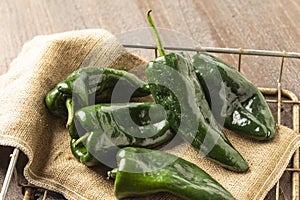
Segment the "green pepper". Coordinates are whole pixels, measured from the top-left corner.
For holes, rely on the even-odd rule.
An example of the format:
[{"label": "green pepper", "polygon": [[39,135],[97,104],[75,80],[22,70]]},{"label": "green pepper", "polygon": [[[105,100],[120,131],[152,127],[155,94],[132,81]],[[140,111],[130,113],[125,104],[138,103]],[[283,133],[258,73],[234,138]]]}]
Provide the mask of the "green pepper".
[{"label": "green pepper", "polygon": [[119,199],[130,197],[136,197],[154,194],[160,192],[167,192],[186,200],[203,200],[214,199],[233,200],[234,198],[227,190],[203,170],[196,165],[174,155],[160,151],[141,148],[127,147],[120,150],[117,155],[118,167],[112,171],[108,172],[108,176],[114,178],[114,190],[115,196]]},{"label": "green pepper", "polygon": [[[77,105],[73,105],[76,110],[85,106],[97,103],[114,101],[112,102],[119,102],[129,100],[127,96],[132,94],[132,97],[141,97],[149,95],[149,89],[146,83],[133,74],[122,70],[100,67],[89,67],[85,68],[81,68],[75,71],[71,74],[63,81],[57,84],[55,88],[50,91],[46,96],[45,100],[47,108],[55,115],[61,117],[68,117],[68,111],[65,104],[67,98],[73,98]],[[115,94],[112,100],[112,95],[115,87],[117,87],[118,94]]]},{"label": "green pepper", "polygon": [[49,92],[47,94],[45,98],[46,105],[50,112],[56,116],[67,116],[67,110],[65,106],[65,103],[68,98],[70,98],[70,96],[66,94],[62,93],[55,87]]},{"label": "green pepper", "polygon": [[71,139],[70,144],[71,151],[75,158],[79,160],[81,162],[85,164],[86,166],[91,167],[97,165],[99,163],[97,159],[96,159],[88,152],[86,148],[83,144],[83,143],[75,139]]},{"label": "green pepper", "polygon": [[150,15],[148,11],[148,20],[153,30],[161,56],[147,64],[146,71],[146,75],[150,89],[156,103],[162,105],[165,109],[167,113],[167,118],[170,124],[171,129],[181,135],[183,139],[192,145],[196,149],[200,151],[209,158],[230,170],[238,172],[243,172],[247,171],[249,167],[247,163],[239,153],[232,145],[223,133],[219,128],[211,112],[202,89],[198,81],[191,62],[191,58],[186,53],[172,53],[165,55],[163,48],[159,41],[159,37]]},{"label": "green pepper", "polygon": [[256,86],[243,76],[240,72],[221,60],[205,53],[198,53],[192,57],[194,68],[199,81],[204,89],[205,95],[207,100],[210,104],[213,114],[217,121],[224,125],[228,129],[242,133],[252,138],[260,140],[269,140],[275,137],[276,131],[276,123],[268,105],[267,104],[264,97]]},{"label": "green pepper", "polygon": [[115,166],[117,162],[113,159],[120,147],[131,146],[151,148],[155,148],[164,144],[172,139],[174,135],[172,132],[168,131],[169,127],[169,123],[166,119],[166,115],[159,105],[151,102],[144,103],[126,103],[104,104],[99,104],[82,108],[75,113],[75,127],[80,126],[79,130],[84,131],[79,133],[80,137],[78,141],[83,142],[87,149],[87,151],[93,155],[101,162],[111,166]]}]

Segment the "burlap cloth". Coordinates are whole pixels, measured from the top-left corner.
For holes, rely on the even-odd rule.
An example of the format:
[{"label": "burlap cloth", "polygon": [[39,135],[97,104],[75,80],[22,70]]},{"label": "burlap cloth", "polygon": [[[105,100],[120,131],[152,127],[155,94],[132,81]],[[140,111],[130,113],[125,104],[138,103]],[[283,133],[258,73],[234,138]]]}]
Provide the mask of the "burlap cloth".
[{"label": "burlap cloth", "polygon": [[[0,77],[0,145],[17,147],[28,156],[29,161],[24,170],[24,175],[32,184],[61,193],[68,199],[115,199],[113,192],[113,181],[106,179],[106,167],[101,167],[92,169],[86,167],[73,158],[69,148],[69,136],[65,126],[65,121],[52,116],[45,107],[44,98],[47,92],[74,70],[80,67],[93,65],[130,69],[145,63],[145,61],[127,52],[112,35],[103,30],[84,30],[44,36],[39,36],[25,44],[20,54],[12,63],[8,72]],[[189,148],[187,152],[182,153],[182,149],[187,144],[182,144],[169,151],[197,164],[205,170],[225,187],[238,199],[242,200],[251,199],[263,199],[267,193],[281,176],[293,153],[300,144],[300,137],[289,128],[280,126],[278,134],[272,142],[257,142],[239,136],[234,133],[227,134],[234,145],[249,163],[250,169],[249,173],[239,174],[230,172],[207,160],[201,158],[195,150]],[[167,194],[150,196],[148,199],[175,199]]]}]

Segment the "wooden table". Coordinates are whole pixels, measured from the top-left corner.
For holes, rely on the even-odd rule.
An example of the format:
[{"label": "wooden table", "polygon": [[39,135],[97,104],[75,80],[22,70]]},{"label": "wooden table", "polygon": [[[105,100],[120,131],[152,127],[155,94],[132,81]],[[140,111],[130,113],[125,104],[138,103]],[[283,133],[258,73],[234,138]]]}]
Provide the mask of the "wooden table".
[{"label": "wooden table", "polygon": [[[155,1],[129,0],[63,0],[54,0],[50,1],[44,0],[35,1],[25,0],[1,0],[0,5],[0,75],[8,70],[10,62],[18,55],[24,43],[37,35],[92,28],[103,28],[114,34],[118,34],[127,31],[148,26],[145,15],[149,8],[153,10],[153,17],[158,27],[166,28],[177,31],[198,42],[201,46],[220,47],[229,47],[251,49],[257,49],[300,52],[300,0],[257,0],[239,1],[227,0],[223,1],[213,0],[173,0]],[[261,58],[244,56],[242,60],[242,72],[258,86],[267,87],[277,87],[277,80],[279,76],[280,58]],[[285,67],[283,72],[282,87],[292,91],[300,98],[300,59],[293,59],[285,62]],[[236,67],[238,62],[236,55],[221,55],[221,57]],[[5,169],[6,162],[1,165],[1,186]],[[272,199],[269,194],[268,198]]]}]

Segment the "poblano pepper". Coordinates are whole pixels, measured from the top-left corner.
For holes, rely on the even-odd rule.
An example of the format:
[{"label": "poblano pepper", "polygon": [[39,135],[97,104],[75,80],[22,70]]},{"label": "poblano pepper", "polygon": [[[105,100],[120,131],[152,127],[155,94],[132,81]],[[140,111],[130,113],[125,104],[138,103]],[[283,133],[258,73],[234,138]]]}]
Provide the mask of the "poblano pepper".
[{"label": "poblano pepper", "polygon": [[[99,104],[82,108],[75,113],[75,126],[78,127],[80,137],[76,143],[82,142],[86,147],[86,153],[91,154],[99,161],[109,166],[115,166],[117,161],[113,159],[120,147],[131,146],[153,148],[160,146],[169,141],[173,138],[174,134],[168,130],[169,126],[164,110],[159,105],[149,102],[147,103],[127,103],[105,104]],[[86,161],[84,155],[82,159]]]},{"label": "poblano pepper", "polygon": [[[130,73],[123,70],[119,70],[110,68],[98,67],[89,67],[85,68],[81,68],[75,71],[71,74],[63,81],[59,83],[47,94],[45,99],[46,105],[52,114],[61,117],[68,117],[68,126],[72,123],[72,116],[68,115],[68,113],[74,113],[74,111],[82,107],[97,103],[106,102],[124,102],[129,101],[130,97],[141,97],[149,95],[149,89],[146,83],[133,74]],[[74,102],[68,106],[65,105],[68,98]]]},{"label": "poblano pepper", "polygon": [[146,71],[146,75],[150,89],[156,103],[162,105],[166,110],[168,120],[172,129],[176,132],[181,135],[183,139],[189,143],[196,149],[201,151],[204,155],[228,169],[238,172],[243,172],[247,171],[249,167],[247,163],[235,148],[234,148],[226,137],[219,128],[211,112],[202,89],[198,81],[192,65],[190,57],[184,53],[171,53],[166,56],[161,45],[159,37],[149,12],[148,13],[148,20],[153,30],[156,39],[159,52],[161,56],[147,64]]},{"label": "poblano pepper", "polygon": [[70,143],[71,151],[75,158],[79,160],[81,162],[85,164],[86,166],[91,167],[96,165],[100,162],[95,158],[87,150],[86,148],[81,141],[80,143],[79,141],[75,139],[71,139]]},{"label": "poblano pepper", "polygon": [[234,198],[229,192],[208,174],[196,165],[174,155],[160,151],[141,148],[126,147],[120,150],[117,155],[118,167],[107,174],[114,179],[114,190],[115,196],[119,199],[130,197],[136,197],[148,195],[160,192],[167,192],[186,200],[207,200],[211,199],[226,200],[233,200]]},{"label": "poblano pepper", "polygon": [[205,53],[198,53],[192,57],[193,65],[199,81],[204,89],[204,91],[206,98],[210,104],[213,114],[217,121],[224,125],[227,128],[244,134],[252,138],[260,140],[269,140],[275,137],[276,131],[276,123],[268,105],[267,104],[264,97],[256,86],[248,80],[240,73],[238,71],[221,60],[215,57]]}]

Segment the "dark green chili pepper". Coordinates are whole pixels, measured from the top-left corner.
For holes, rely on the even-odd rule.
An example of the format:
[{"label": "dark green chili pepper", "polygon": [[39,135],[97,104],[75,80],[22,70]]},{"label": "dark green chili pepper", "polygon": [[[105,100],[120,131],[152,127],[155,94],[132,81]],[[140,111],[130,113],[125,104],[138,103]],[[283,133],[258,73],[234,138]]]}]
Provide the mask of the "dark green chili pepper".
[{"label": "dark green chili pepper", "polygon": [[79,160],[79,161],[83,163],[87,166],[91,167],[97,165],[99,163],[97,159],[96,159],[88,152],[86,148],[83,144],[83,143],[75,139],[71,139],[70,144],[71,151],[75,158]]},{"label": "dark green chili pepper", "polygon": [[213,114],[217,121],[224,125],[227,128],[244,134],[252,138],[260,140],[269,140],[275,137],[276,131],[276,123],[268,105],[258,88],[235,69],[216,57],[203,53],[198,53],[192,57],[194,68],[199,81],[204,89],[206,98],[210,104]]},{"label": "dark green chili pepper", "polygon": [[[220,164],[226,168],[238,172],[243,172],[247,171],[249,167],[247,163],[235,148],[234,148],[226,137],[219,128],[211,112],[201,87],[194,72],[190,57],[184,53],[169,53],[171,54],[161,56],[153,61],[149,62],[146,68],[146,75],[149,82],[150,90],[157,104],[161,104],[166,110],[168,120],[172,129],[177,132],[189,143],[196,149],[200,151],[209,158]],[[149,12],[148,13],[148,19],[152,28],[155,29],[154,25]],[[158,44],[158,49],[162,50],[163,48]],[[159,36],[155,33],[155,37],[159,40]]]},{"label": "dark green chili pepper", "polygon": [[[129,101],[130,97],[141,97],[149,95],[149,89],[146,83],[133,74],[125,71],[110,68],[96,67],[89,67],[85,68],[81,68],[75,71],[71,74],[63,81],[57,84],[55,88],[50,91],[46,96],[45,101],[48,108],[54,115],[61,117],[68,117],[67,127],[71,126],[73,119],[72,113],[82,107],[97,103],[106,102],[124,102]],[[70,102],[66,102],[68,98]]]},{"label": "dark green chili pepper", "polygon": [[114,190],[115,196],[119,199],[130,197],[135,197],[148,195],[160,192],[167,192],[186,200],[207,200],[211,199],[226,200],[233,200],[234,198],[229,192],[208,174],[196,165],[176,156],[161,151],[130,147],[127,147],[120,150],[117,155],[118,167],[108,173],[109,177],[115,178],[114,185]]},{"label": "dark green chili pepper", "polygon": [[56,87],[55,87],[46,95],[45,100],[47,106],[50,112],[56,116],[67,116],[67,110],[65,105],[66,99],[71,97],[70,96],[66,94],[61,93]]},{"label": "dark green chili pepper", "polygon": [[[130,73],[123,70],[119,70],[110,68],[98,67],[90,67],[86,68],[82,68],[73,72],[73,73],[68,76],[66,80],[62,82],[57,85],[58,90],[66,94],[74,94],[74,92],[79,92],[74,95],[79,96],[84,106],[96,103],[109,102],[112,100],[115,102],[124,101],[128,94],[133,97],[140,97],[149,95],[149,90],[147,84],[141,80],[135,75]],[[116,86],[119,87],[118,92],[125,92],[123,93],[117,94],[116,99],[111,99],[112,93]]]},{"label": "dark green chili pepper", "polygon": [[131,146],[153,148],[160,146],[171,140],[174,136],[172,132],[168,131],[169,125],[163,109],[154,103],[149,102],[147,103],[126,103],[104,104],[99,104],[82,108],[75,113],[75,125],[80,127],[83,132],[79,133],[82,137],[77,140],[81,141],[85,141],[84,143],[88,151],[101,162],[115,167],[116,162],[113,158],[120,147]]},{"label": "dark green chili pepper", "polygon": [[[86,68],[81,68],[75,71],[71,74],[63,81],[57,84],[55,88],[48,93],[45,99],[47,106],[52,113],[57,116],[66,117],[67,115],[67,110],[65,107],[65,102],[67,98],[71,98],[73,96],[77,100],[81,107],[97,103],[115,101],[113,102],[125,101],[129,94],[132,94],[132,97],[141,97],[149,95],[149,89],[146,83],[133,74],[125,71],[110,68],[98,67],[88,67]],[[115,99],[111,99],[112,93],[117,84],[118,88],[117,92],[124,92],[115,95]]]}]

